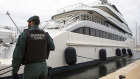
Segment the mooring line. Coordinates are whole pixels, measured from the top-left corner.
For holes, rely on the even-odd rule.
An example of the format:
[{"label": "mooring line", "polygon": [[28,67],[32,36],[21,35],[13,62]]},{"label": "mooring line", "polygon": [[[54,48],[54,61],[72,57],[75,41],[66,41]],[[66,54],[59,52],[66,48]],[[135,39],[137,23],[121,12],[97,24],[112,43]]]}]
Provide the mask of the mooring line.
[{"label": "mooring line", "polygon": [[13,66],[9,66],[9,67],[4,68],[0,70],[1,71],[9,68]]},{"label": "mooring line", "polygon": [[1,76],[13,70],[8,70],[10,71],[7,71],[1,74],[0,75]]},{"label": "mooring line", "polygon": [[79,57],[88,59],[92,59],[94,58],[90,58],[82,56],[77,55],[77,57]]}]

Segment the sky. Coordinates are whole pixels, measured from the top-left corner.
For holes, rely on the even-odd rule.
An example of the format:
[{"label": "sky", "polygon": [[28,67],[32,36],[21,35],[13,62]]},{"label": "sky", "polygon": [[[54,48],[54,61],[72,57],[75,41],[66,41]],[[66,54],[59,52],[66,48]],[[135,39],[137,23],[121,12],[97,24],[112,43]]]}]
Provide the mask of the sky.
[{"label": "sky", "polygon": [[[44,21],[50,20],[53,15],[57,14],[57,10],[64,7],[78,3],[82,3],[87,4],[95,2],[97,0],[0,0],[0,25],[5,26],[14,26],[12,22],[9,18],[5,13],[8,11],[9,11],[11,16],[15,22],[18,26],[27,26],[27,22],[28,18],[34,15],[38,15],[40,18],[42,23]],[[129,26],[133,33],[134,31],[135,33],[136,22],[139,27],[140,25],[140,0],[108,0],[109,3],[114,4],[115,4],[119,11],[121,12],[123,16],[126,20]]]}]

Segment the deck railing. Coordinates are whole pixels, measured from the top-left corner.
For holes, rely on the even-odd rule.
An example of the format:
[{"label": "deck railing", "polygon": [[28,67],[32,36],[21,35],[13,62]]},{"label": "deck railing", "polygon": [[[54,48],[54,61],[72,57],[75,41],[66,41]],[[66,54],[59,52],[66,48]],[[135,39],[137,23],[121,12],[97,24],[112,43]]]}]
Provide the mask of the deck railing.
[{"label": "deck railing", "polygon": [[85,20],[90,21],[101,24],[102,25],[109,27],[110,26],[111,27],[113,27],[104,21],[90,14],[81,14],[77,16],[66,21],[65,27],[66,26],[67,26],[74,23],[74,22],[79,21]]},{"label": "deck railing", "polygon": [[59,14],[60,13],[63,13],[74,9],[83,8],[92,8],[90,7],[89,6],[82,3],[78,3],[78,4],[71,5],[57,10]]},{"label": "deck railing", "polygon": [[69,26],[70,25],[78,21],[89,21],[100,24],[107,27],[114,29],[115,29],[121,32],[121,31],[116,28],[108,23],[98,18],[93,15],[89,14],[80,14],[76,16],[66,20],[67,19],[53,21],[51,20],[50,20],[44,23],[46,24],[43,25],[44,29],[46,28],[49,29],[58,29]]},{"label": "deck railing", "polygon": [[80,21],[85,20],[90,21],[101,24],[102,25],[109,27],[111,27],[111,25],[110,25],[104,21],[90,14],[80,14],[67,20],[63,19],[65,20],[55,21],[51,21],[53,20],[46,21],[43,25],[43,23],[39,26],[43,27],[48,28],[55,28],[53,27],[57,28],[55,27],[60,28],[65,27],[74,23],[78,21]]}]

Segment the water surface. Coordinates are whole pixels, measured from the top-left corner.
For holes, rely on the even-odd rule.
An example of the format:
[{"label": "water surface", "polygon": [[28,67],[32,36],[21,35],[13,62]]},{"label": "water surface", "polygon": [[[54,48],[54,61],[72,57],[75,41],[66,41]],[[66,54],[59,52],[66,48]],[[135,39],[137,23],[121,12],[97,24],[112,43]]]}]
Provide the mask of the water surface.
[{"label": "water surface", "polygon": [[139,59],[140,59],[140,52],[134,52],[133,57],[127,57],[129,56],[125,57],[115,60],[105,63],[99,65],[95,67],[84,68],[73,72],[64,74],[62,75],[56,76],[53,78],[50,79],[57,79],[55,78],[60,79],[99,79],[99,78],[115,71],[133,62]]}]

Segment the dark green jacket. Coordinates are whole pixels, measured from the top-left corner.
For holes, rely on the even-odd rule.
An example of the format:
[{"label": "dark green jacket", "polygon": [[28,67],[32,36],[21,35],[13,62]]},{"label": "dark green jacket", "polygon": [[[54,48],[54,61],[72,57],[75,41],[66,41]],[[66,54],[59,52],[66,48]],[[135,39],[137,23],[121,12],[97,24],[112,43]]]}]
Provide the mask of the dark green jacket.
[{"label": "dark green jacket", "polygon": [[[13,68],[12,73],[17,73],[22,63],[22,59],[24,56],[25,49],[27,38],[27,36],[23,31],[18,38],[15,49],[14,50],[13,55],[12,66]],[[46,32],[48,39],[48,47],[49,45],[48,50],[53,51],[55,48],[53,41],[53,40],[48,33],[49,32]],[[32,26],[28,29],[39,29],[38,26]]]}]

